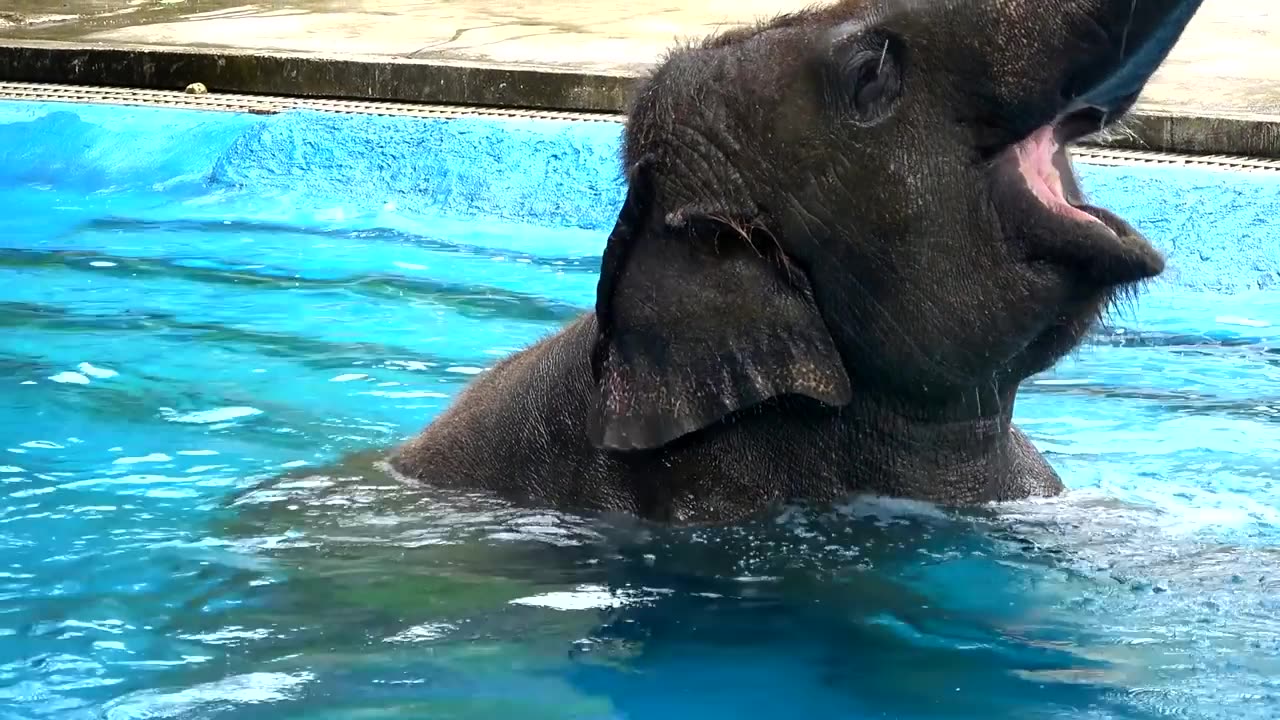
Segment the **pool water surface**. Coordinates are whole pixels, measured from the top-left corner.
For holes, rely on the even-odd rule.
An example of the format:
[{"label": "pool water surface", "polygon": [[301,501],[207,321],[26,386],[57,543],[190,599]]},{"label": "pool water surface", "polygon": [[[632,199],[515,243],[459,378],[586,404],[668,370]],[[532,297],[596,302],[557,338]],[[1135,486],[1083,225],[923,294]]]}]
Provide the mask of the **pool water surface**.
[{"label": "pool water surface", "polygon": [[[593,303],[599,252],[617,201],[603,181],[578,178],[605,201],[539,193],[476,176],[405,180],[424,166],[409,138],[434,121],[397,119],[402,136],[352,120],[308,120],[382,143],[349,158],[283,120],[137,109],[0,104],[0,508],[0,720],[47,718],[492,718],[713,720],[717,718],[1274,718],[1280,715],[1280,273],[1275,240],[1280,178],[1205,171],[1083,167],[1097,200],[1123,211],[1170,253],[1170,274],[1108,320],[1080,352],[1025,385],[1015,415],[1073,489],[1067,497],[960,513],[899,501],[856,497],[835,508],[791,507],[760,521],[727,528],[663,529],[621,519],[519,509],[489,498],[403,487],[378,469],[379,454],[423,426],[478,372],[567,322]],[[512,169],[613,157],[557,125],[527,143]],[[521,220],[513,196],[543,209]],[[450,194],[441,205],[412,204],[430,192]]]}]

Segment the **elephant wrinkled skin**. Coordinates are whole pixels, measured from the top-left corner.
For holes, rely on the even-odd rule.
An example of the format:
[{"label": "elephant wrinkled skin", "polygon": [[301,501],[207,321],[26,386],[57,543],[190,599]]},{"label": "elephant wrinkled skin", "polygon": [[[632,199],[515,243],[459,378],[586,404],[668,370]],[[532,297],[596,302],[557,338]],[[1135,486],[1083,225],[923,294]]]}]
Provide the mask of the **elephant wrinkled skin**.
[{"label": "elephant wrinkled skin", "polygon": [[604,253],[595,311],[500,363],[472,383],[442,415],[389,459],[398,474],[432,485],[493,491],[517,501],[583,510],[618,511],[674,523],[732,521],[786,500],[832,500],[859,492],[962,505],[1058,494],[1063,483],[1011,419],[1019,383],[1072,351],[1115,296],[1162,272],[1163,258],[1136,230],[1108,211],[1085,203],[1063,146],[1121,119],[1198,9],[1200,0],[1135,3],[1131,0],[848,0],[726,33],[672,53],[639,87],[624,136],[628,194]]}]

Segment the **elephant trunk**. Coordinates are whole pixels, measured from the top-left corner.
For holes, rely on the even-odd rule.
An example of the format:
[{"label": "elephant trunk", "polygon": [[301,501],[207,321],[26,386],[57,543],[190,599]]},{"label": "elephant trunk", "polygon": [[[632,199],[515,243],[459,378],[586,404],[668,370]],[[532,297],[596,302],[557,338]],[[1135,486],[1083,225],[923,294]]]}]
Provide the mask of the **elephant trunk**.
[{"label": "elephant trunk", "polygon": [[[1066,120],[1082,125],[1079,131],[1096,130],[1110,118],[1128,111],[1184,32],[1204,0],[994,0],[985,4],[976,27],[971,15],[958,25],[971,28],[978,37],[966,42],[986,56],[989,122],[1015,134],[1013,138],[993,138],[993,145],[1019,141],[1036,130]],[[954,2],[956,11],[974,6]]]}]

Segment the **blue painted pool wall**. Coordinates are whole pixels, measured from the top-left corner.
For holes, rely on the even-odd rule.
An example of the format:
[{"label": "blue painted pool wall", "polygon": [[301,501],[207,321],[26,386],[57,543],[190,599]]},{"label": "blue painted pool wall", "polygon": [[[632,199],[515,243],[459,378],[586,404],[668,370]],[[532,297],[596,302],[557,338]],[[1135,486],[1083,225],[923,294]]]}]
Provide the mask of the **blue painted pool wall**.
[{"label": "blue painted pool wall", "polygon": [[[624,194],[619,159],[622,127],[617,124],[545,120],[433,119],[296,112],[267,116],[169,109],[51,103],[0,102],[0,184],[43,184],[70,191],[99,192],[132,188],[194,194],[222,189],[289,197],[289,202],[336,203],[369,211],[393,205],[398,212],[464,218],[484,216],[533,225],[574,227],[599,231],[602,244]],[[1168,270],[1160,282],[1191,288],[1242,290],[1280,285],[1280,176],[1210,170],[1079,165],[1082,182],[1095,201],[1111,208],[1141,228],[1168,256]]]}]

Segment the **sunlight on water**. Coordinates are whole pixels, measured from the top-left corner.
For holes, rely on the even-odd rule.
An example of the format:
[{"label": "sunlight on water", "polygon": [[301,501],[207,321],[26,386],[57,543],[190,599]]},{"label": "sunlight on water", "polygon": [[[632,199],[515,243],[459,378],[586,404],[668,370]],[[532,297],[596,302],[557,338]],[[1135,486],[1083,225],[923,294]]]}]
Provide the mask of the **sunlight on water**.
[{"label": "sunlight on water", "polygon": [[628,521],[511,508],[491,498],[411,490],[380,469],[379,453],[426,422],[470,379],[504,355],[549,333],[593,302],[599,236],[414,222],[385,213],[302,227],[253,216],[267,201],[226,193],[183,200],[130,194],[69,197],[31,187],[0,190],[8,215],[0,218],[0,570],[0,718],[757,718],[1272,718],[1280,705],[1280,294],[1152,293],[1064,365],[1026,385],[1017,416],[1075,489],[1068,498],[960,514],[908,502],[858,500],[834,509],[792,508],[770,519],[734,528],[670,530]]}]

